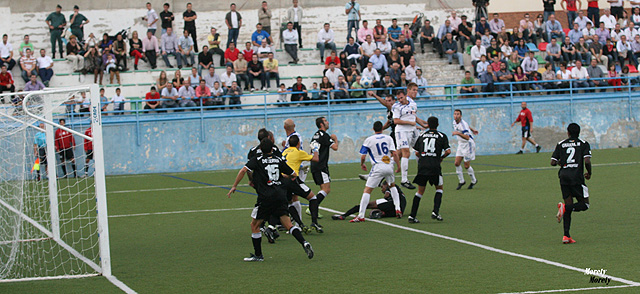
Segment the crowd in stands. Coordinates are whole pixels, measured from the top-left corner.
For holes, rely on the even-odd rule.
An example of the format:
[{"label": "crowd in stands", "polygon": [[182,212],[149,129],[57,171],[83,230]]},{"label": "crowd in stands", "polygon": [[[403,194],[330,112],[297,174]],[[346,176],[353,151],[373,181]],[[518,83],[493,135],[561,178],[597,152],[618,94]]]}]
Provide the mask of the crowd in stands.
[{"label": "crowd in stands", "polygon": [[[162,57],[166,69],[179,68],[170,77],[163,70],[145,97],[144,109],[151,111],[200,106],[220,106],[239,107],[241,95],[259,90],[279,92],[281,102],[294,102],[311,100],[365,98],[365,91],[361,81],[365,80],[381,94],[390,93],[386,89],[406,86],[410,81],[419,85],[421,96],[427,96],[427,82],[416,60],[416,44],[420,45],[420,52],[425,54],[425,44],[433,44],[433,51],[451,65],[455,61],[466,74],[459,88],[461,94],[490,94],[495,91],[502,96],[509,90],[526,91],[530,90],[592,87],[605,85],[620,86],[618,78],[605,81],[592,79],[623,76],[636,71],[640,54],[640,7],[634,6],[630,15],[613,1],[600,17],[597,1],[588,1],[587,17],[581,9],[581,1],[561,0],[569,21],[565,27],[555,17],[554,7],[556,0],[542,0],[544,12],[532,19],[528,12],[514,28],[508,28],[498,13],[487,14],[488,1],[472,1],[477,11],[474,22],[452,11],[443,24],[436,29],[428,19],[416,26],[393,19],[390,26],[385,27],[379,18],[371,28],[361,13],[360,2],[350,0],[344,7],[348,19],[346,40],[338,42],[329,22],[318,29],[316,44],[324,68],[322,82],[307,87],[299,76],[290,88],[280,83],[279,62],[275,55],[276,45],[272,36],[272,13],[265,0],[258,12],[259,22],[241,50],[238,37],[243,25],[243,17],[233,2],[225,18],[227,37],[225,45],[217,28],[211,28],[204,45],[198,48],[196,26],[197,14],[189,2],[182,14],[184,28],[174,31],[175,16],[167,2],[159,15],[148,2],[146,16],[147,30],[141,38],[136,30],[129,37],[125,31],[112,36],[105,33],[99,40],[92,32],[85,37],[84,27],[89,21],[75,6],[68,23],[60,5],[45,19],[50,31],[52,57],[66,58],[76,72],[94,75],[94,82],[102,85],[104,76],[108,75],[110,84],[121,84],[120,73],[132,65],[136,71],[141,60],[156,70],[158,57]],[[0,47],[0,91],[16,91],[10,69],[20,66],[26,90],[38,90],[47,86],[53,75],[53,61],[42,48],[38,57],[28,35],[23,36],[18,63],[13,59],[13,49],[5,34]],[[284,19],[287,27],[282,29],[280,39],[292,65],[299,62],[298,51],[302,46],[301,25],[305,10],[294,0]],[[120,110],[124,102],[117,93],[114,102],[114,110]],[[470,55],[472,69],[466,72],[464,54]],[[191,74],[184,79],[179,69],[184,67],[191,68]],[[225,69],[221,74],[216,72],[214,62]],[[74,98],[68,105],[72,112],[75,108],[71,102],[82,99]],[[155,37],[159,25],[161,38]],[[598,64],[602,64],[606,70],[599,69]],[[63,52],[64,37],[67,45]]]}]

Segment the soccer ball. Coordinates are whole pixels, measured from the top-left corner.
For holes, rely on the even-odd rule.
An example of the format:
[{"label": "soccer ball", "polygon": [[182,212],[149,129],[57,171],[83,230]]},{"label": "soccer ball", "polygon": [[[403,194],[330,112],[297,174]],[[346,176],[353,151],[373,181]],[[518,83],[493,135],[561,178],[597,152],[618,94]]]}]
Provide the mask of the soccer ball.
[{"label": "soccer ball", "polygon": [[371,88],[373,84],[373,81],[368,77],[362,77],[360,81],[360,85],[364,88]]}]

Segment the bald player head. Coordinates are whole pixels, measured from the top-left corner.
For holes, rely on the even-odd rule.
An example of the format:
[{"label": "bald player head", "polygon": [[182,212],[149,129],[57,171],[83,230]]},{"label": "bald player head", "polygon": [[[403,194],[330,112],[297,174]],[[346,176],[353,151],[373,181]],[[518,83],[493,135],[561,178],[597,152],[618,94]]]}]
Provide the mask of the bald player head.
[{"label": "bald player head", "polygon": [[295,130],[295,124],[293,120],[291,119],[286,119],[284,122],[284,128],[287,134],[288,135],[294,132]]}]

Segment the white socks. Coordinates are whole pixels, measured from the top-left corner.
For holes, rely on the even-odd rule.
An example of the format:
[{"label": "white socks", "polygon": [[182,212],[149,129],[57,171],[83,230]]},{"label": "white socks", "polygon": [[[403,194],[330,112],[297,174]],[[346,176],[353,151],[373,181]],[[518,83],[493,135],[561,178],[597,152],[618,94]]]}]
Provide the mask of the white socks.
[{"label": "white socks", "polygon": [[298,213],[300,217],[301,220],[302,218],[302,214],[301,205],[300,201],[296,201],[291,204],[296,208]]},{"label": "white socks", "polygon": [[409,159],[407,158],[402,157],[401,160],[401,172],[402,178],[401,182],[403,183],[408,182],[408,171]]},{"label": "white socks", "polygon": [[360,210],[359,208],[358,218],[364,218],[365,213],[370,199],[370,194],[368,193],[363,193],[360,204]]},{"label": "white socks", "polygon": [[[471,179],[471,183],[475,184],[477,181],[474,172],[473,167],[470,166],[467,170],[468,174],[469,175]],[[462,172],[460,172],[459,177],[462,175]]]},{"label": "white socks", "polygon": [[464,178],[463,173],[462,166],[456,166],[455,168],[457,176],[458,176],[459,182],[460,184],[464,182]]},{"label": "white socks", "polygon": [[397,211],[401,211],[399,194],[397,189],[394,185],[394,187],[391,187],[390,192],[395,206],[395,210]]}]

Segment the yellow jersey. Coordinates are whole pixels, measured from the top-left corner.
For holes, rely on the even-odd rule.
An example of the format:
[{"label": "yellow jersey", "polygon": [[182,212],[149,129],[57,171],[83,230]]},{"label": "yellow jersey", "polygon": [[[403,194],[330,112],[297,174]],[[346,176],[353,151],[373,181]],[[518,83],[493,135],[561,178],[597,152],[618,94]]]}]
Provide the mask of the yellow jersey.
[{"label": "yellow jersey", "polygon": [[303,150],[300,150],[295,147],[290,147],[285,150],[282,153],[283,158],[286,160],[287,165],[293,169],[299,175],[299,171],[302,161],[309,161],[314,157]]}]

